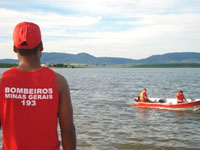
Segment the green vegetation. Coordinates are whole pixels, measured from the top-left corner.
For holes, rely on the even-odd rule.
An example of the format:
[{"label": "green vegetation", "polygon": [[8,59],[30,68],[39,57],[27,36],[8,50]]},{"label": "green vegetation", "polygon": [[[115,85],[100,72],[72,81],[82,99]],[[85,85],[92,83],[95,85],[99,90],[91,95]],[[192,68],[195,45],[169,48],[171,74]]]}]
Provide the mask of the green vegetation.
[{"label": "green vegetation", "polygon": [[50,67],[63,68],[88,68],[88,65],[78,64],[74,64],[66,63],[68,64],[59,63],[57,64],[48,64],[44,66]]},{"label": "green vegetation", "polygon": [[52,67],[67,68],[200,68],[200,64],[194,63],[181,63],[179,64],[152,64],[136,65],[131,64],[123,65],[92,65],[76,64],[54,64],[48,65],[48,67]]},{"label": "green vegetation", "polygon": [[13,67],[18,65],[16,64],[4,63],[0,63],[0,68],[8,68]]},{"label": "green vegetation", "polygon": [[[143,64],[139,65],[135,64],[117,65],[93,65],[77,64],[63,63],[60,63],[56,64],[45,64],[43,65],[48,67],[65,68],[200,68],[200,63],[186,63],[164,64]],[[16,64],[4,63],[0,63],[0,68],[8,68],[13,67],[18,65]]]}]

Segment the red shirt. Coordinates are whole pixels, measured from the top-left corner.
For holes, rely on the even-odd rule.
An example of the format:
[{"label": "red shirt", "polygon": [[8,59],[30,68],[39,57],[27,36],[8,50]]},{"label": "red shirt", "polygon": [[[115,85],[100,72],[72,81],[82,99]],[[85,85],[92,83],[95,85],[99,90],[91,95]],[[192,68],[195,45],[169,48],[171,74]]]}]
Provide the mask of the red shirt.
[{"label": "red shirt", "polygon": [[179,92],[178,92],[176,96],[176,97],[178,100],[182,100],[182,102],[184,98],[184,94]]},{"label": "red shirt", "polygon": [[45,67],[41,67],[41,68],[37,70],[32,72],[28,72],[22,71],[14,67],[3,73],[0,88],[0,118],[2,126],[3,132],[3,150],[59,150],[59,144],[57,129],[57,119],[59,99],[58,96],[58,90],[56,85],[55,74],[53,71]]}]

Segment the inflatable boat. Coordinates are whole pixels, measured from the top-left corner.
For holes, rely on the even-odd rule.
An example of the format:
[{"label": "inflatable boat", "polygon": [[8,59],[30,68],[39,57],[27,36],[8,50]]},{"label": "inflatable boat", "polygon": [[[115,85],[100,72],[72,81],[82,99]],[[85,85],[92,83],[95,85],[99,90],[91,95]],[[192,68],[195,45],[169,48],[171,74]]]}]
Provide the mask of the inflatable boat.
[{"label": "inflatable boat", "polygon": [[187,99],[187,102],[181,103],[177,103],[177,100],[172,98],[165,99],[155,98],[150,98],[148,99],[152,102],[140,102],[135,99],[135,102],[134,100],[133,105],[136,107],[149,108],[166,109],[171,110],[188,111],[200,111],[200,99],[190,100],[192,99]]}]

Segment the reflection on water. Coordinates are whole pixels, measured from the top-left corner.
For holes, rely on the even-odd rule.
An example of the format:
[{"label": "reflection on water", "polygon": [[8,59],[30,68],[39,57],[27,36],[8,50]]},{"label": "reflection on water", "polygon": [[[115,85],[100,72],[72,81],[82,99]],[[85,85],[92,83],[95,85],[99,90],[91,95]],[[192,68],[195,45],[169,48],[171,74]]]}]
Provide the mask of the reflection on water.
[{"label": "reflection on water", "polygon": [[141,112],[137,114],[139,114],[139,119],[146,120],[147,118],[147,113],[148,109],[143,108],[139,108],[139,110],[137,111]]},{"label": "reflection on water", "polygon": [[74,110],[74,117],[77,133],[78,150],[131,150],[136,150],[140,149],[145,150],[200,150],[200,138],[199,120],[200,113],[190,112],[173,112],[164,110],[137,108],[133,107],[132,103],[133,97],[137,96],[145,86],[148,90],[149,97],[157,97],[170,98],[175,97],[177,90],[182,89],[187,98],[199,98],[199,89],[200,81],[199,79],[200,73],[199,69],[53,69],[66,77],[70,86],[72,99]]}]

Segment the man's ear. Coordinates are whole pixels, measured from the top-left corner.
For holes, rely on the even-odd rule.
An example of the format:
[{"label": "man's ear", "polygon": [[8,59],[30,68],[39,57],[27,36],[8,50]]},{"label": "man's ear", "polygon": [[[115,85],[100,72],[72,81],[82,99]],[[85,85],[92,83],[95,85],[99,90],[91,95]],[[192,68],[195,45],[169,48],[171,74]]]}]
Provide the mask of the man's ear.
[{"label": "man's ear", "polygon": [[13,51],[16,53],[17,53],[17,49],[14,45],[13,47]]},{"label": "man's ear", "polygon": [[40,51],[43,51],[43,43],[41,41],[39,48]]}]

